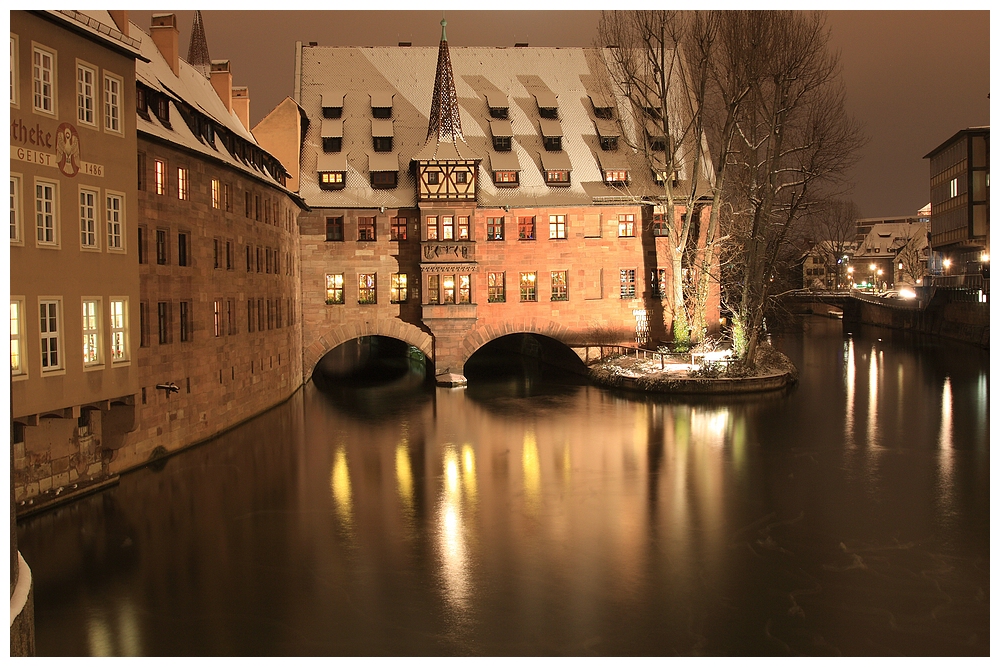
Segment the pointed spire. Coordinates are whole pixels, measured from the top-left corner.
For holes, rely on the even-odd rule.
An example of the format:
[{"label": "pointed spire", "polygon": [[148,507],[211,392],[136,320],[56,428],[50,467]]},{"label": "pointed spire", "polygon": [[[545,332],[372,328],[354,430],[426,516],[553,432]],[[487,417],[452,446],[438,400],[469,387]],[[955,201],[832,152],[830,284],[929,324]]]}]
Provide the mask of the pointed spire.
[{"label": "pointed spire", "polygon": [[187,59],[187,62],[207,78],[210,78],[211,62],[200,9],[195,11]]},{"label": "pointed spire", "polygon": [[441,19],[442,37],[439,49],[434,87],[426,143],[418,158],[424,155],[437,155],[442,144],[450,144],[457,155],[471,154],[462,133],[459,107],[445,29],[448,21]]}]

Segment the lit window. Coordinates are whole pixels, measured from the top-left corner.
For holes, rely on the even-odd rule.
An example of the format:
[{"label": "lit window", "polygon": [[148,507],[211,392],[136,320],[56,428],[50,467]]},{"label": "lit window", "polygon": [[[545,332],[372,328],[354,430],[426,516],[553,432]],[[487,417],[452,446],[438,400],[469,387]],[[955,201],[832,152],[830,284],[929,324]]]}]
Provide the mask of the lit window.
[{"label": "lit window", "polygon": [[104,81],[105,129],[114,132],[121,132],[121,108],[122,80],[105,73]]},{"label": "lit window", "polygon": [[454,222],[452,216],[442,216],[442,240],[454,240]]},{"label": "lit window", "polygon": [[537,301],[536,282],[536,272],[525,272],[520,274],[520,301],[525,302],[532,302]]},{"label": "lit window", "polygon": [[458,295],[460,304],[466,304],[471,303],[471,277],[468,275],[458,275],[458,288],[459,292]]},{"label": "lit window", "polygon": [[154,159],[154,175],[155,191],[157,195],[164,195],[166,191],[166,166],[164,161],[159,159]]},{"label": "lit window", "polygon": [[488,275],[488,301],[494,303],[505,302],[505,273],[501,272],[490,272]]},{"label": "lit window", "polygon": [[504,217],[498,218],[487,218],[487,241],[502,241],[504,238]]},{"label": "lit window", "polygon": [[391,273],[390,300],[393,303],[401,303],[407,301],[407,276],[403,273]]},{"label": "lit window", "polygon": [[635,235],[634,222],[634,214],[619,214],[618,237],[632,237]]},{"label": "lit window", "polygon": [[188,197],[188,168],[179,167],[177,171],[178,187],[178,198],[185,201]]},{"label": "lit window", "polygon": [[518,236],[519,240],[535,240],[535,217],[520,217],[518,220]]},{"label": "lit window", "polygon": [[41,368],[43,372],[60,369],[62,365],[60,354],[60,329],[59,322],[61,303],[57,300],[40,301]]},{"label": "lit window", "polygon": [[545,181],[549,184],[569,184],[569,172],[564,170],[545,170]]},{"label": "lit window", "polygon": [[358,300],[359,304],[374,304],[377,302],[376,287],[376,274],[359,274],[359,295]]},{"label": "lit window", "polygon": [[39,244],[48,245],[56,245],[57,241],[56,232],[56,205],[55,201],[56,195],[56,183],[36,181],[35,201],[36,223],[36,239]]},{"label": "lit window", "polygon": [[636,282],[635,277],[636,273],[635,269],[620,269],[620,299],[631,299],[635,298],[636,292]]},{"label": "lit window", "polygon": [[25,373],[25,366],[23,357],[22,340],[22,302],[12,300],[10,304],[10,339],[11,375],[21,375]]},{"label": "lit window", "polygon": [[83,334],[83,360],[85,366],[92,366],[101,364],[100,353],[101,349],[100,334],[100,309],[98,300],[83,300],[82,324]]},{"label": "lit window", "polygon": [[211,183],[212,207],[217,209],[221,208],[221,182],[217,179],[212,179]]},{"label": "lit window", "polygon": [[426,220],[426,236],[427,240],[438,240],[438,220],[436,216],[429,216]]},{"label": "lit window", "polygon": [[458,240],[468,240],[470,237],[469,216],[458,216]]},{"label": "lit window", "polygon": [[447,304],[455,304],[455,275],[444,275],[442,278],[442,303]]},{"label": "lit window", "polygon": [[54,54],[40,47],[36,46],[33,50],[33,65],[32,69],[33,83],[33,105],[35,110],[50,114],[55,112],[53,99],[54,89]]},{"label": "lit window", "polygon": [[98,195],[97,191],[84,190],[80,190],[80,214],[81,236],[81,246],[91,248],[97,248],[96,235],[96,206]]},{"label": "lit window", "polygon": [[406,240],[407,224],[408,224],[407,218],[401,217],[391,217],[390,232],[390,240],[400,241],[402,240]]},{"label": "lit window", "polygon": [[320,172],[320,182],[321,186],[327,186],[333,188],[344,185],[345,172],[341,172]]},{"label": "lit window", "polygon": [[549,239],[566,239],[566,228],[565,215],[550,215],[549,226]]},{"label": "lit window", "polygon": [[95,125],[94,113],[94,88],[96,75],[95,70],[82,64],[77,64],[77,120],[81,123],[91,125]]},{"label": "lit window", "polygon": [[123,225],[124,197],[121,195],[108,193],[106,199],[107,246],[109,250],[115,250],[119,251],[124,250],[123,235]]},{"label": "lit window", "polygon": [[128,350],[128,316],[127,299],[121,298],[111,298],[110,303],[110,321],[111,353],[112,363],[127,361],[129,357]]},{"label": "lit window", "polygon": [[949,197],[958,197],[958,178],[953,178],[949,183]]},{"label": "lit window", "polygon": [[21,236],[21,229],[22,225],[21,218],[22,213],[21,196],[21,180],[20,176],[12,176],[10,178],[10,241],[13,243],[20,243],[22,239]]},{"label": "lit window", "polygon": [[568,293],[567,289],[568,281],[568,271],[551,272],[551,301],[564,301],[568,300]]}]

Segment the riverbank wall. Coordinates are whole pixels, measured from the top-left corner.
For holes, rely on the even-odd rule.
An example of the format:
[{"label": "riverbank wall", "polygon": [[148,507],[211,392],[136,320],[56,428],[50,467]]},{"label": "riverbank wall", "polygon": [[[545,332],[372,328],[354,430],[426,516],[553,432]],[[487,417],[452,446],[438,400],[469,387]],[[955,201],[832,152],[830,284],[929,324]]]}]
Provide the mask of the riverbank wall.
[{"label": "riverbank wall", "polygon": [[845,328],[857,324],[871,325],[914,332],[989,348],[989,304],[968,300],[965,292],[937,289],[922,308],[920,302],[900,301],[852,296],[845,301],[843,312]]}]

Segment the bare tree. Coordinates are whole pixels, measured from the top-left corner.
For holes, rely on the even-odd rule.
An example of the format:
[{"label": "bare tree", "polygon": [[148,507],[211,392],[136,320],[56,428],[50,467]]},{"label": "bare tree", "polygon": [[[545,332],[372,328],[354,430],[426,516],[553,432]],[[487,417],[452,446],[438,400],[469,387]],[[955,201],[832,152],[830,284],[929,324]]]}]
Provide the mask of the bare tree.
[{"label": "bare tree", "polygon": [[726,189],[728,250],[729,259],[736,267],[740,287],[730,290],[736,354],[750,366],[754,365],[779,255],[801,218],[836,193],[832,186],[839,184],[844,172],[855,160],[863,141],[859,125],[846,114],[837,58],[827,50],[828,36],[822,15],[813,13],[755,11],[742,13],[744,49],[751,56],[741,64],[752,89],[737,115],[737,138],[732,149],[729,185]]},{"label": "bare tree", "polygon": [[927,272],[927,232],[925,224],[911,224],[906,226],[905,235],[896,238],[896,254],[895,258],[897,281],[919,284]]},{"label": "bare tree", "polygon": [[858,208],[853,201],[837,199],[832,199],[819,206],[809,221],[809,233],[825,257],[826,272],[835,274],[835,286],[838,290],[846,281],[846,258],[852,250],[857,234],[857,220],[860,216]]}]

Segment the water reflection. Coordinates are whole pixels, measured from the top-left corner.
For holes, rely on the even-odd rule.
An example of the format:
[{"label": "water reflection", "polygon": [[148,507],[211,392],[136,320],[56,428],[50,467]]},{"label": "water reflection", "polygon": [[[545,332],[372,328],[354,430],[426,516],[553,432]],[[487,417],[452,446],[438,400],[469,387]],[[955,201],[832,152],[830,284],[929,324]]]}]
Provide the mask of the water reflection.
[{"label": "water reflection", "polygon": [[144,470],[122,477],[121,486],[25,524],[18,539],[36,575],[39,654],[357,655],[989,654],[989,478],[986,356],[943,348],[927,349],[858,332],[845,339],[836,321],[817,320],[780,340],[802,370],[798,387],[776,395],[697,399],[609,392],[543,372],[526,381],[487,377],[465,391],[416,386],[404,401],[405,379],[389,387],[357,389],[346,398],[307,387],[284,406],[174,459],[160,472]]}]

